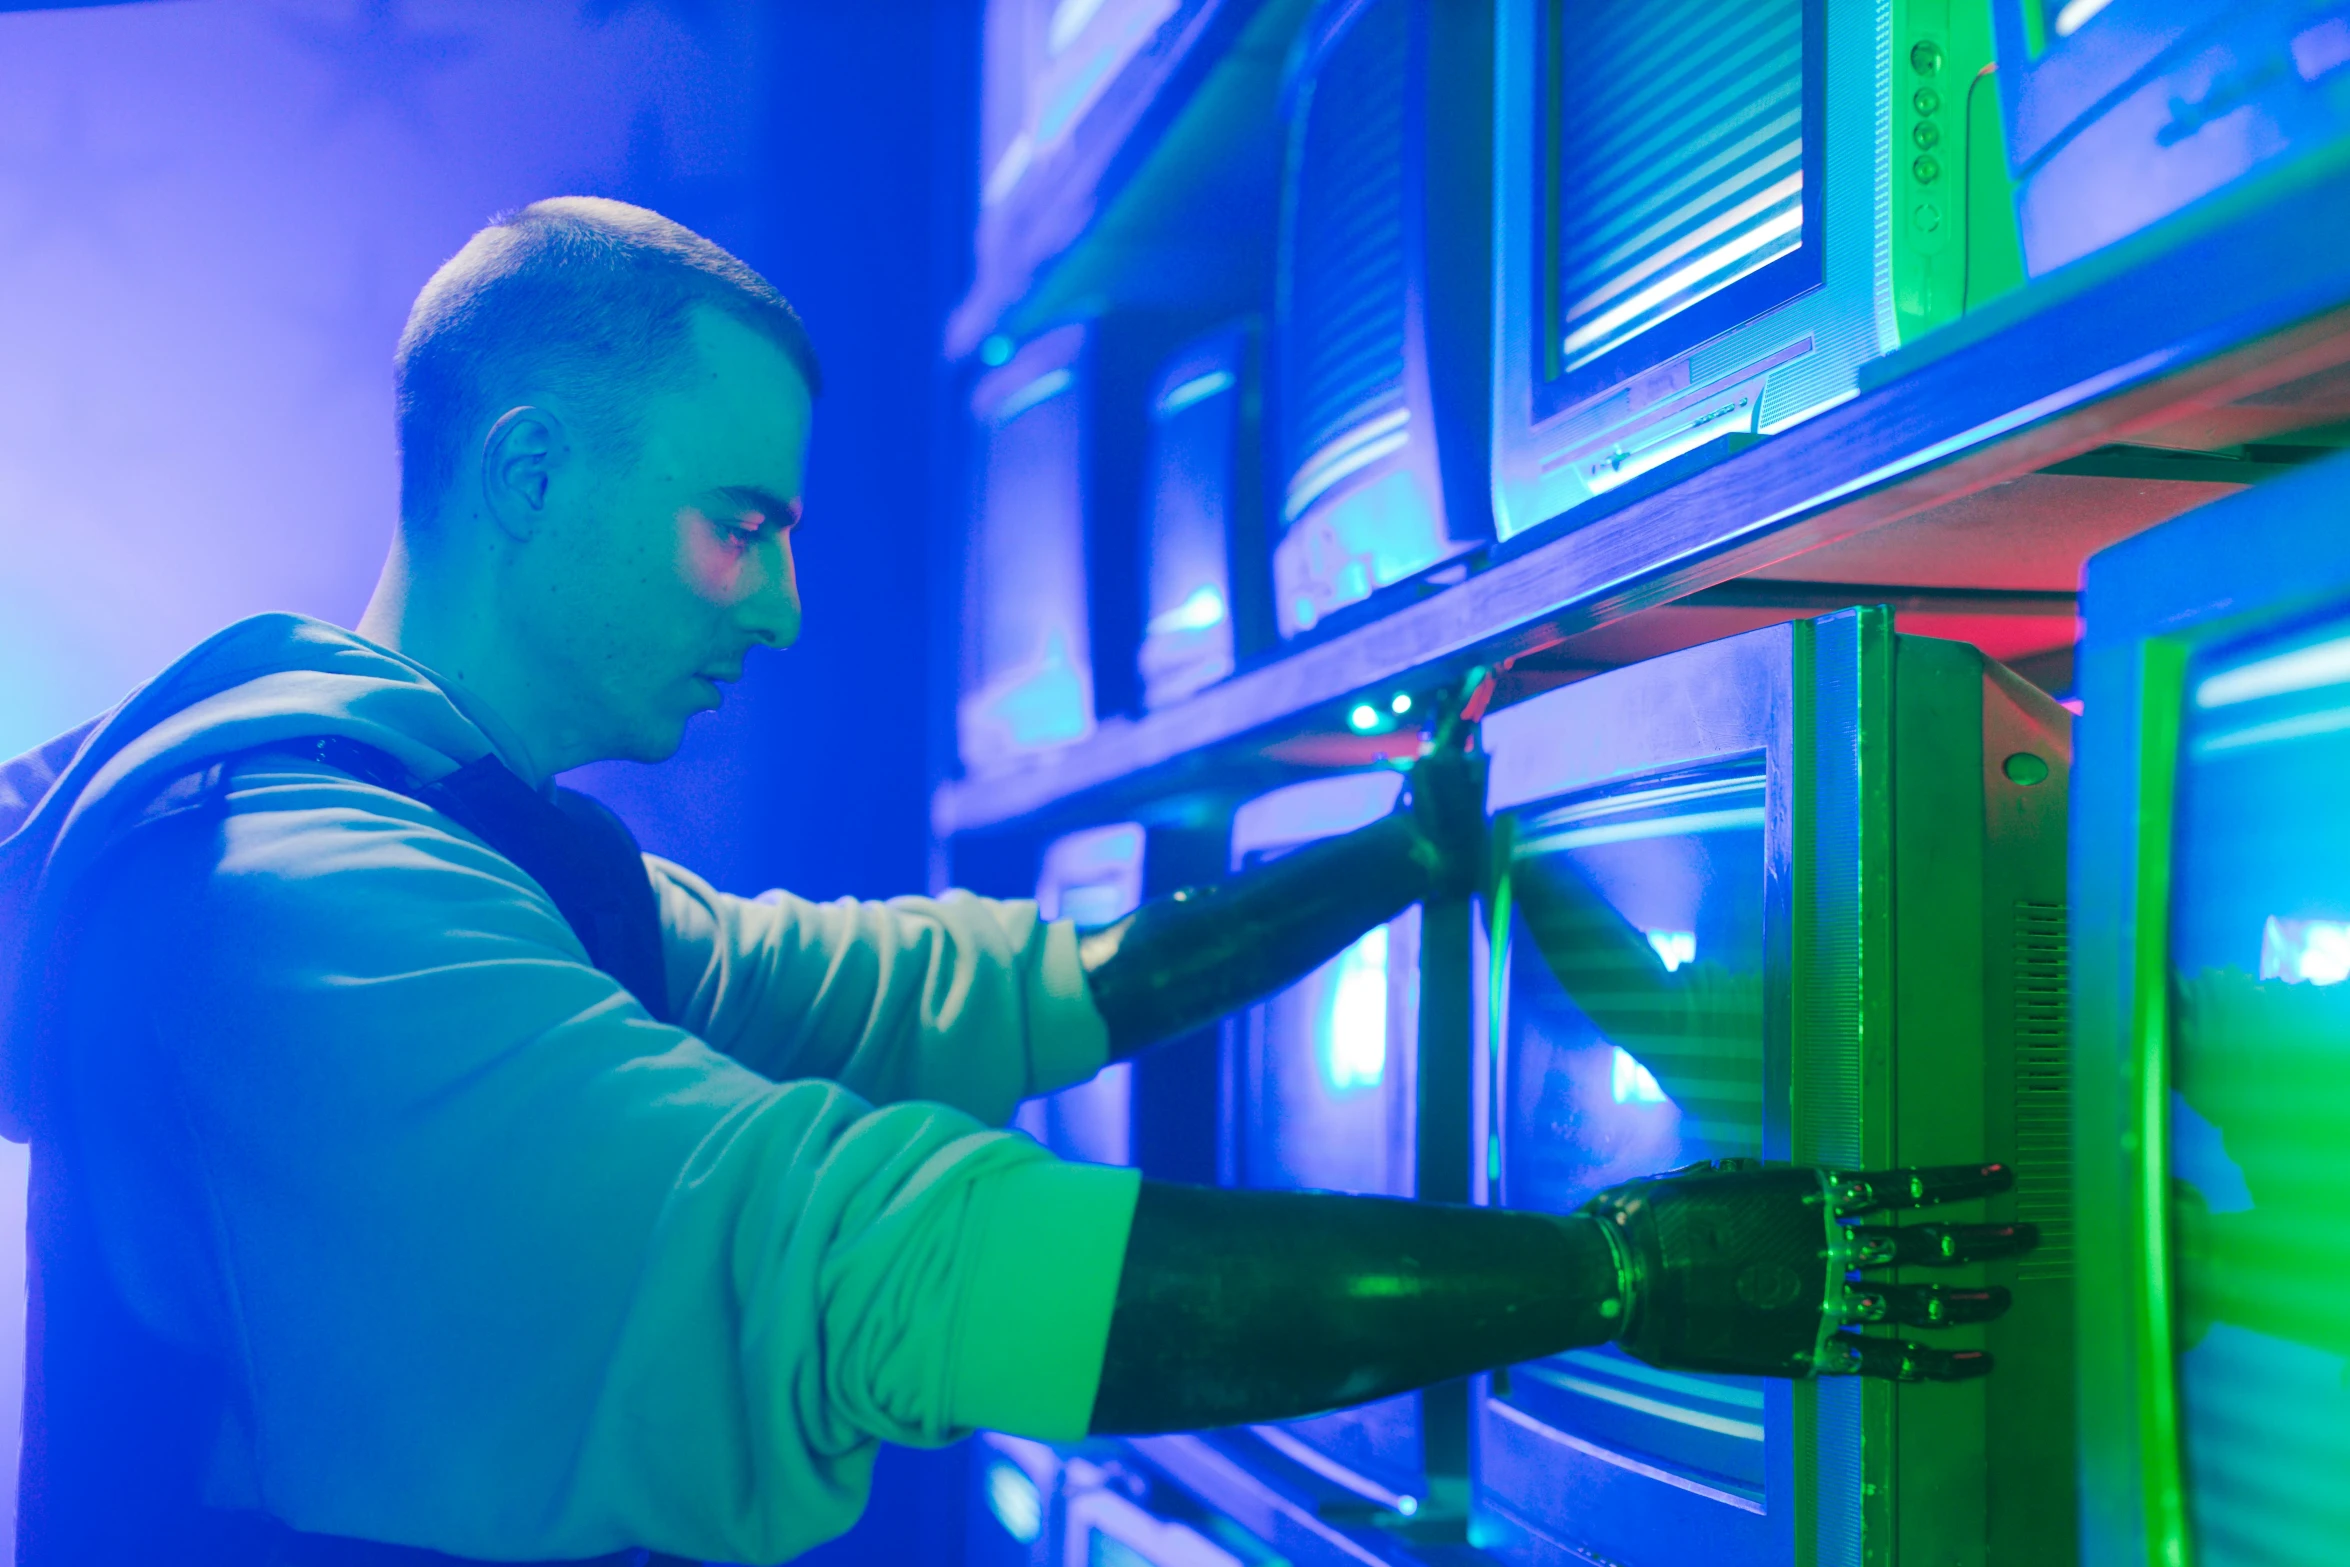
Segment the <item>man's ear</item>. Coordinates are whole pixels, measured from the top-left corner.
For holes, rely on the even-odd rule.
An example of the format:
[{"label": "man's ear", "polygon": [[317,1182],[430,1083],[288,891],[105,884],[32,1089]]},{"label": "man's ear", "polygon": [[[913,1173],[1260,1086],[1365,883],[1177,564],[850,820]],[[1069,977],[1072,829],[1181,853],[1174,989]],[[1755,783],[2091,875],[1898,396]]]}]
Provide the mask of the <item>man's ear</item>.
[{"label": "man's ear", "polygon": [[526,405],[507,410],[491,427],[482,446],[480,475],[485,508],[503,532],[518,541],[529,540],[543,524],[552,478],[571,455],[571,443],[560,416],[542,407]]}]

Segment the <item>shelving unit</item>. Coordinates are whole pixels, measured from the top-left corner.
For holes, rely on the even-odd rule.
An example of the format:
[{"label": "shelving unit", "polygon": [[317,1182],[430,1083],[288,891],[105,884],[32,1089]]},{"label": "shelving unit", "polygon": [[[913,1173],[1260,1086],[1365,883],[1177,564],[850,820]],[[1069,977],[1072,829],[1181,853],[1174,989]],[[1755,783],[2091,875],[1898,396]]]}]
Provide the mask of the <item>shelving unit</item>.
[{"label": "shelving unit", "polygon": [[[1741,630],[1859,601],[1894,602],[1907,629],[1966,638],[2066,685],[2079,563],[2097,549],[2331,448],[2323,428],[2350,420],[2350,173],[2329,172],[2205,223],[2185,240],[2161,228],[2074,265],[1879,363],[1858,397],[1677,481],[1670,469],[1575,512],[1468,575],[1351,629],[1283,651],[1173,709],[1103,722],[1090,740],[993,776],[948,780],[933,795],[933,828],[941,839],[1020,825],[1047,829],[1106,815],[1311,736],[1344,736],[1344,709],[1367,695],[1443,688],[1473,663],[1513,660],[1504,698]],[[1043,285],[1099,264],[1080,246]]]}]

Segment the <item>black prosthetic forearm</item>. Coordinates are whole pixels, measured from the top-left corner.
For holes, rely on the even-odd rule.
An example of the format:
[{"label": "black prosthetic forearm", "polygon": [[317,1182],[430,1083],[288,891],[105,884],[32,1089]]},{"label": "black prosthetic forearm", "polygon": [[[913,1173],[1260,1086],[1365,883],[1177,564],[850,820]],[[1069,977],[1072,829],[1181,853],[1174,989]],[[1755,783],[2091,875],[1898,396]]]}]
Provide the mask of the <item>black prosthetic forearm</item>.
[{"label": "black prosthetic forearm", "polygon": [[1329,1194],[1223,1190],[1145,1181],[1134,1219],[1092,1423],[1098,1434],[1140,1434],[1281,1419],[1376,1398],[1611,1337],[1624,1315],[1617,1254],[1596,1219]]},{"label": "black prosthetic forearm", "polygon": [[1339,838],[1318,842],[1217,884],[1152,901],[1112,925],[1081,934],[1079,953],[1095,1003],[1109,1030],[1113,1057],[1122,1057],[1209,1023],[1294,982],[1433,889],[1437,857],[1409,814],[1400,812]]}]

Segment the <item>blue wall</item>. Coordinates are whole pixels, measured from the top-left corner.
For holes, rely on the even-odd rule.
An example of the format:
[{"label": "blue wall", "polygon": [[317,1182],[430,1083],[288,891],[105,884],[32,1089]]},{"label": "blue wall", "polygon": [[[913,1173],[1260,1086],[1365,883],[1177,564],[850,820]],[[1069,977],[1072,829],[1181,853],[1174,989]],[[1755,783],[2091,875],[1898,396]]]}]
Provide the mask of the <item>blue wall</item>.
[{"label": "blue wall", "polygon": [[[351,624],[366,601],[396,510],[389,358],[407,303],[429,272],[494,211],[562,191],[613,195],[655,206],[740,252],[798,303],[826,360],[800,552],[807,629],[798,650],[755,660],[733,700],[663,769],[599,766],[575,780],[611,798],[652,846],[734,888],[884,895],[921,888],[931,565],[924,547],[941,392],[937,327],[966,267],[977,26],[964,0],[169,0],[165,3],[0,14],[0,756],[11,755],[109,704],[201,636],[249,612],[288,608]],[[824,1560],[944,1561],[961,1515],[954,1458],[892,1457],[882,1518]],[[12,1244],[0,1257],[0,1473],[13,1476],[22,1261]],[[20,1228],[22,1151],[0,1151],[0,1236]]]}]

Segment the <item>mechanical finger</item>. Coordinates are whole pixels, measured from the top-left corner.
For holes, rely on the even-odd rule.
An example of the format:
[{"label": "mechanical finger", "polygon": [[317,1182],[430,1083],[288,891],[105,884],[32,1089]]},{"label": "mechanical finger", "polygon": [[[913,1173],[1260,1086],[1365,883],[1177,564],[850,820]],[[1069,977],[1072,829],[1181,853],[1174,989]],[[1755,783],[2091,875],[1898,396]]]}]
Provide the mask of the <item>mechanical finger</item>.
[{"label": "mechanical finger", "polygon": [[1950,1266],[2022,1254],[2037,1244],[2038,1226],[2027,1223],[1995,1224],[1927,1223],[1900,1227],[1848,1226],[1844,1235],[1844,1265],[1850,1269],[1905,1265]]},{"label": "mechanical finger", "polygon": [[1859,1375],[1906,1382],[1966,1380],[1988,1374],[1992,1369],[1992,1356],[1981,1350],[1946,1351],[1904,1341],[1840,1333],[1832,1335],[1820,1354],[1821,1375]]},{"label": "mechanical finger", "polygon": [[1910,1209],[1989,1195],[2013,1188],[2013,1171],[2001,1163],[1982,1164],[1908,1168],[1868,1172],[1838,1172],[1831,1177],[1833,1198],[1838,1214],[1846,1217],[1888,1210]]},{"label": "mechanical finger", "polygon": [[1911,1284],[1864,1284],[1851,1286],[1846,1293],[1842,1320],[1847,1323],[1894,1323],[1922,1327],[1942,1327],[1987,1321],[2002,1315],[2011,1305],[2011,1292],[2002,1287],[1966,1288]]}]

